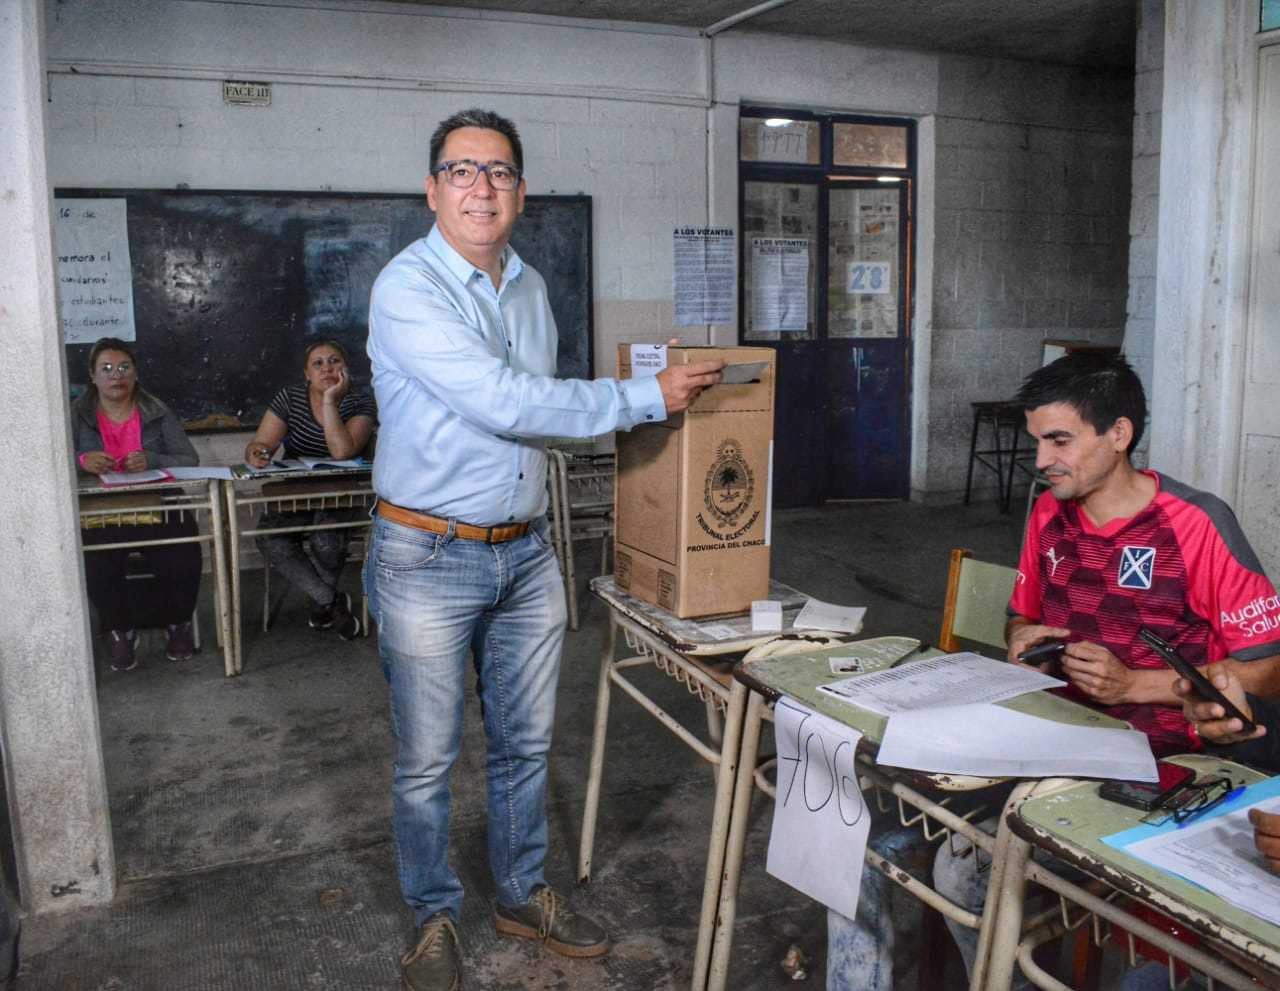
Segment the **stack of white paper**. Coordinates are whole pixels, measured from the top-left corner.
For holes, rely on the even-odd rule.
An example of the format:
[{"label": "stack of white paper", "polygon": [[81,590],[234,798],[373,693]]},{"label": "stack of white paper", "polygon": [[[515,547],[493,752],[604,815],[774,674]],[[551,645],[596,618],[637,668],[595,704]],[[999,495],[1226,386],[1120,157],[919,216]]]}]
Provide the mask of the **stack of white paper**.
[{"label": "stack of white paper", "polygon": [[855,633],[860,632],[867,607],[844,607],[813,599],[809,599],[794,621],[793,628],[797,630],[812,630]]}]

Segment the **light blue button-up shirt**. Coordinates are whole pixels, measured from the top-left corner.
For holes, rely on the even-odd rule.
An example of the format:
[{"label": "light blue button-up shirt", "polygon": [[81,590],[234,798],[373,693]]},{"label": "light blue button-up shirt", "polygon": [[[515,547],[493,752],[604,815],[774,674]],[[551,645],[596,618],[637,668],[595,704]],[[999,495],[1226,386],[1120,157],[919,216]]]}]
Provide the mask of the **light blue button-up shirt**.
[{"label": "light blue button-up shirt", "polygon": [[533,519],[546,511],[544,437],[591,437],[667,417],[657,379],[555,380],[557,333],[543,278],[507,247],[501,286],[495,293],[491,278],[460,256],[434,227],[428,235],[408,246],[383,269],[371,292],[368,346],[379,413],[379,434],[373,481],[378,496],[403,507],[483,526]]}]

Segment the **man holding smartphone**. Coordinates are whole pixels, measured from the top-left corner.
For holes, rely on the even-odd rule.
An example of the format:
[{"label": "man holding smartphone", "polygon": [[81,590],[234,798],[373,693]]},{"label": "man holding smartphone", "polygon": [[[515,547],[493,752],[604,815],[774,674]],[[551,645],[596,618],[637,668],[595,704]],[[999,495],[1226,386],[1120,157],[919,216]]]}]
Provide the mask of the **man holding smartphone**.
[{"label": "man holding smartphone", "polygon": [[[1065,644],[1056,657],[1032,665],[1070,681],[1061,693],[1128,723],[1148,736],[1156,756],[1199,750],[1203,746],[1173,689],[1177,676],[1138,633],[1149,628],[1196,667],[1215,662],[1256,696],[1280,696],[1280,601],[1230,508],[1221,500],[1154,471],[1135,469],[1130,457],[1143,432],[1147,411],[1142,383],[1122,356],[1077,351],[1035,371],[1024,382],[1016,399],[1026,411],[1027,429],[1037,441],[1036,469],[1051,485],[1035,503],[1027,526],[1006,629],[1009,662],[1052,640]],[[953,901],[981,913],[987,878],[976,871],[967,845],[942,846],[934,860],[934,886]],[[976,953],[976,931],[946,921],[970,970]]]},{"label": "man holding smartphone", "polygon": [[1200,749],[1172,689],[1176,675],[1138,633],[1144,626],[1155,632],[1194,665],[1223,661],[1250,691],[1262,696],[1280,696],[1280,602],[1230,508],[1222,500],[1158,473],[1133,467],[1130,454],[1142,435],[1146,414],[1145,396],[1139,379],[1123,357],[1078,351],[1035,371],[1025,381],[1017,399],[1026,411],[1027,429],[1037,440],[1037,469],[1051,484],[1034,506],[1025,538],[1006,633],[1010,661],[1039,644],[1057,638],[1067,642],[1056,668],[1070,683],[1064,694],[1130,723],[1147,734],[1157,755]]},{"label": "man holding smartphone", "polygon": [[[1221,703],[1203,698],[1186,679],[1177,679],[1174,690],[1183,702],[1183,713],[1199,736],[1211,747],[1231,759],[1280,773],[1280,700],[1267,700],[1246,693],[1239,679],[1223,665],[1213,665],[1204,672],[1210,683],[1257,727],[1250,733],[1245,733],[1239,719],[1228,715]],[[1280,873],[1280,814],[1251,809],[1249,818],[1255,829],[1255,845],[1273,872]]]}]

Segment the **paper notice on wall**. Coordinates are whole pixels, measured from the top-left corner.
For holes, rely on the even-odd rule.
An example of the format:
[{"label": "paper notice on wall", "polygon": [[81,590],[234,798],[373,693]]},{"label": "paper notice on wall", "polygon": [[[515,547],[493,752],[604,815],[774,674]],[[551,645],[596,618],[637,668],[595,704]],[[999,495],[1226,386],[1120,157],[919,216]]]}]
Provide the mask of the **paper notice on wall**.
[{"label": "paper notice on wall", "polygon": [[751,284],[752,328],[757,331],[805,332],[808,325],[808,282],[810,243],[808,239],[779,238],[752,238],[752,279]]},{"label": "paper notice on wall", "polygon": [[735,234],[733,228],[681,227],[674,230],[673,292],[676,324],[682,326],[733,322],[736,286]]},{"label": "paper notice on wall", "polygon": [[871,817],[858,786],[855,752],[861,735],[855,730],[783,696],[775,707],[775,733],[777,757],[777,793],[767,858],[767,872],[850,919],[856,911]]},{"label": "paper notice on wall", "polygon": [[59,308],[64,342],[70,344],[91,343],[106,335],[131,342],[136,339],[129,246],[126,219],[126,201],[122,198],[104,198],[64,199],[55,199],[54,238]]},{"label": "paper notice on wall", "polygon": [[630,348],[631,356],[631,378],[638,378],[656,375],[667,367],[667,344],[632,344]]}]

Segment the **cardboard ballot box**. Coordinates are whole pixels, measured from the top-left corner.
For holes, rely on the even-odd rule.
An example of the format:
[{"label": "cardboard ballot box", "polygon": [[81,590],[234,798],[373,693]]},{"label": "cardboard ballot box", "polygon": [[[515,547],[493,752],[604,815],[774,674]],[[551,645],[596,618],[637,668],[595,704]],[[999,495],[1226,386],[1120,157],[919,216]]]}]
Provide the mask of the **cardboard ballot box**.
[{"label": "cardboard ballot box", "polygon": [[771,483],[776,354],[771,348],[658,346],[620,344],[618,352],[619,378],[655,373],[665,366],[717,359],[729,365],[762,363],[762,367],[738,369],[742,384],[721,383],[702,392],[687,411],[658,424],[640,426],[617,435],[617,483],[615,489],[615,575],[619,587],[682,618],[746,611],[753,600],[767,598],[770,561]]}]

